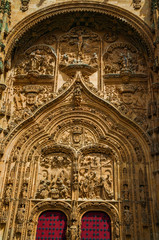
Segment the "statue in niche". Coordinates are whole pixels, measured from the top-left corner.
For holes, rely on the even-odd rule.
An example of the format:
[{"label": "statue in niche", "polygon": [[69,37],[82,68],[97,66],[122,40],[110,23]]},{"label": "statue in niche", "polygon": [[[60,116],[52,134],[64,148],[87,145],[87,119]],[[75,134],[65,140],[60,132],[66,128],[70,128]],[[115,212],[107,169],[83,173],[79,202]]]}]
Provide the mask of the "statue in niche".
[{"label": "statue in niche", "polygon": [[72,209],[70,218],[71,226],[69,226],[68,231],[68,238],[72,240],[77,240],[79,239],[78,232],[79,229],[77,220],[78,220],[77,206],[77,202],[74,200],[72,204]]},{"label": "statue in niche", "polygon": [[8,183],[6,189],[5,194],[5,198],[8,199],[9,202],[9,198],[10,199],[12,194],[13,184],[12,183]]},{"label": "statue in niche", "polygon": [[21,194],[23,199],[26,199],[27,198],[28,190],[28,183],[25,182],[24,184],[23,182]]},{"label": "statue in niche", "polygon": [[127,70],[131,70],[131,64],[132,66],[131,60],[132,62],[132,56],[131,58],[130,51],[129,53],[127,48],[126,48],[124,49],[125,53],[121,53],[121,59],[120,63],[121,65],[121,69],[122,71]]},{"label": "statue in niche", "polygon": [[16,219],[17,217],[17,222],[21,224],[23,223],[25,214],[25,205],[23,204],[22,203],[21,207],[18,208],[17,216]]},{"label": "statue in niche", "polygon": [[126,184],[123,184],[123,199],[125,200],[129,200],[129,195],[128,184],[124,183]]},{"label": "statue in niche", "polygon": [[124,221],[125,225],[130,226],[132,222],[132,215],[130,211],[129,206],[124,206]]}]

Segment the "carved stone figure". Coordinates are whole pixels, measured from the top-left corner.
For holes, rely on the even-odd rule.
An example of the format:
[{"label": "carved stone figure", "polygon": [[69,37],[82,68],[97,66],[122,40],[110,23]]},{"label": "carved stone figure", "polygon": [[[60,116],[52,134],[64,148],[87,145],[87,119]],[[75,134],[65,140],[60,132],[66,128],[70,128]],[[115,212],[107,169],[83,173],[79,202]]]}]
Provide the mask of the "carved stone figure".
[{"label": "carved stone figure", "polygon": [[[98,61],[99,47],[98,43],[100,40],[98,36],[98,35],[83,27],[76,27],[71,30],[68,34],[62,36],[60,40],[60,49],[61,57],[60,66],[60,70],[68,75],[75,75],[76,71],[80,70],[81,71],[83,75],[90,75],[95,72],[97,71],[98,65]],[[67,49],[67,52],[64,50]]]},{"label": "carved stone figure", "polygon": [[27,198],[28,190],[28,183],[23,183],[21,194],[22,194],[22,198],[25,199]]},{"label": "carved stone figure", "polygon": [[119,74],[124,72],[129,72],[135,74],[143,74],[143,75],[147,73],[146,69],[145,60],[141,55],[142,54],[136,50],[131,44],[128,44],[124,42],[120,42],[122,43],[113,43],[108,47],[107,51],[104,55],[104,63],[105,61],[104,67],[105,75],[108,74]]},{"label": "carved stone figure", "polygon": [[12,183],[8,183],[6,188],[5,195],[6,201],[9,201],[11,197],[12,193],[13,185]]},{"label": "carved stone figure", "polygon": [[17,222],[20,224],[22,224],[24,220],[25,210],[25,205],[23,205],[18,209],[17,216]]}]

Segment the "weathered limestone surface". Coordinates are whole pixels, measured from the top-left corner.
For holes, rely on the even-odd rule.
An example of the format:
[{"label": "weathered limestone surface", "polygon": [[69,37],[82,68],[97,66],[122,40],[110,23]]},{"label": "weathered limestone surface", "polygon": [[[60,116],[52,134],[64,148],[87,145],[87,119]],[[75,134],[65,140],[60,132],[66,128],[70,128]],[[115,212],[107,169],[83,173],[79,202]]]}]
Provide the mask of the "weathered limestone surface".
[{"label": "weathered limestone surface", "polygon": [[111,240],[159,240],[159,234],[159,126],[159,33],[158,28],[159,4],[157,0],[148,1],[144,0],[93,1],[13,0],[1,0],[0,19],[0,189],[0,240],[32,240],[36,238],[37,226],[39,215],[46,210],[59,210],[65,213],[67,220],[66,240],[81,240],[81,218],[87,211],[105,211],[111,219]]}]

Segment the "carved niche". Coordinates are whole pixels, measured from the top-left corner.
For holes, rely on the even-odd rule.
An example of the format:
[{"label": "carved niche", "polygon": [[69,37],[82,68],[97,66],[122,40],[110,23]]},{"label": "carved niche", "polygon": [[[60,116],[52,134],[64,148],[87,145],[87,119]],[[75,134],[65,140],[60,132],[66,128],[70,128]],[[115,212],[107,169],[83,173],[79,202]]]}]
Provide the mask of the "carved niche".
[{"label": "carved niche", "polygon": [[27,77],[38,78],[52,78],[50,79],[54,78],[55,68],[56,59],[56,55],[55,52],[53,48],[47,45],[43,44],[41,44],[33,46],[26,50],[24,56],[21,57],[21,61],[18,62],[15,68],[15,70],[14,77],[17,79],[23,79]]},{"label": "carved niche", "polygon": [[99,45],[100,40],[99,36],[95,33],[91,31],[91,30],[84,27],[78,27],[71,29],[71,31],[64,35],[60,38],[60,61],[59,65],[61,72],[63,72],[68,75],[75,75],[76,71],[81,71],[83,75],[88,75],[88,76],[94,73],[98,70],[99,59],[100,49],[100,43]]},{"label": "carved niche", "polygon": [[134,75],[138,77],[144,77],[147,75],[146,64],[145,60],[142,53],[139,52],[135,47],[128,43],[124,42],[116,42],[118,43],[113,43],[109,46],[104,54],[103,58],[104,64],[104,78],[108,78],[109,77],[113,74],[117,75],[128,74],[134,76]]},{"label": "carved niche", "polygon": [[95,153],[91,153],[91,154],[81,157],[80,163],[79,174],[79,197],[83,199],[85,198],[88,199],[102,199],[104,200],[113,199],[114,195],[113,192],[113,162],[110,156],[109,156],[105,154]]},{"label": "carved niche", "polygon": [[70,157],[65,154],[59,153],[52,153],[54,154],[49,154],[41,157],[40,161],[40,165],[38,177],[38,183],[36,197],[37,198],[46,199],[44,198],[59,199],[66,199],[71,198],[71,181],[72,161],[71,161]]}]

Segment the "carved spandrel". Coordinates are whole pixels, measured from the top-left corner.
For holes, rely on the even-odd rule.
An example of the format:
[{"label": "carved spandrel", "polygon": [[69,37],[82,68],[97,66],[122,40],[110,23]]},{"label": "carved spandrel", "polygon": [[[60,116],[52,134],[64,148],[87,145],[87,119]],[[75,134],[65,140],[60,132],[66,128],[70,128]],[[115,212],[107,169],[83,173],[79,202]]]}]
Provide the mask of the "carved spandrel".
[{"label": "carved spandrel", "polygon": [[38,178],[39,180],[36,197],[39,198],[43,198],[62,199],[67,199],[71,197],[71,174],[72,164],[71,160],[67,155],[61,154],[51,154],[40,158],[40,170]]},{"label": "carved spandrel", "polygon": [[28,85],[23,86],[19,85],[15,85],[14,88],[14,93],[13,104],[14,102],[13,110],[13,114],[11,120],[11,125],[17,124],[19,121],[23,120],[31,115],[32,115],[33,112],[47,101],[48,101],[53,98],[52,88],[51,84],[50,86],[38,85],[33,84],[33,85],[30,84]]},{"label": "carved spandrel", "polygon": [[90,154],[81,159],[80,165],[79,176],[79,197],[81,198],[94,199],[103,199],[105,200],[112,199],[114,194],[113,193],[113,164],[110,158],[104,155],[100,154]]},{"label": "carved spandrel", "polygon": [[147,91],[147,87],[143,84],[137,84],[133,83],[135,84],[125,84],[111,85],[105,84],[105,99],[107,100],[116,107],[117,107],[122,114],[124,114],[133,120],[143,128],[145,129],[147,128],[146,115],[147,114],[146,110],[146,106],[147,98],[146,99]]}]

